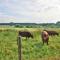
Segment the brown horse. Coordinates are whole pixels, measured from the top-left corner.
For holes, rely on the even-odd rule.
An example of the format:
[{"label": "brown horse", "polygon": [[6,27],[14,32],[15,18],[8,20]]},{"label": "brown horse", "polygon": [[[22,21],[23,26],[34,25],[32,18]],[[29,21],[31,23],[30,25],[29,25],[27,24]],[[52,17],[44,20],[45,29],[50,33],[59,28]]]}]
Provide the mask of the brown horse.
[{"label": "brown horse", "polygon": [[26,31],[19,31],[19,36],[24,37],[26,37],[26,39],[31,37],[32,39],[33,37],[33,36],[30,32]]},{"label": "brown horse", "polygon": [[50,35],[48,36],[53,36],[57,35],[58,36],[60,34],[55,31],[49,30],[51,31],[47,30],[43,30],[45,31]]},{"label": "brown horse", "polygon": [[43,43],[44,45],[44,42],[47,43],[48,46],[49,34],[45,31],[43,31],[41,35]]}]

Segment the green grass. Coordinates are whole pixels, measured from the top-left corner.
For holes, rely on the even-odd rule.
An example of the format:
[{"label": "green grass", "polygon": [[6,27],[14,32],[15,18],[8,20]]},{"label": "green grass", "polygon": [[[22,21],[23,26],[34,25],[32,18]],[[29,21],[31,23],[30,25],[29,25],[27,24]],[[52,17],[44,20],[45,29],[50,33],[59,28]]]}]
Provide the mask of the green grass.
[{"label": "green grass", "polygon": [[[22,56],[22,60],[60,60],[60,36],[59,34],[59,36],[48,37],[50,38],[49,41],[49,45],[44,44],[43,46],[41,38],[41,30],[42,32],[43,28],[42,29],[38,28],[24,28],[26,29],[22,28],[23,29],[15,28],[12,29],[11,27],[10,29],[3,28],[1,29],[0,27],[0,60],[18,60],[18,52],[17,39],[19,29],[20,30],[24,30],[22,31],[26,30],[29,31],[33,34],[34,38],[34,39],[29,38],[27,41],[25,38],[22,38],[21,45],[22,43],[22,46],[21,50],[22,50],[21,54]],[[60,29],[53,29],[49,28],[49,30],[57,30],[55,31],[59,32],[60,35],[60,31]]]},{"label": "green grass", "polygon": [[18,52],[16,39],[17,37],[17,33],[14,31],[3,31],[1,32],[0,33],[0,60],[18,60]]}]

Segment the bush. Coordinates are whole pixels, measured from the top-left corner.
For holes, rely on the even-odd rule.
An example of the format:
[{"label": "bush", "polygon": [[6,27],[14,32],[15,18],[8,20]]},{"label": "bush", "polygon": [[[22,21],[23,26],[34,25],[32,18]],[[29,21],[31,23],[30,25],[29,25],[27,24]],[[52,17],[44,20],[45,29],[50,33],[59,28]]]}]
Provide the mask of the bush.
[{"label": "bush", "polygon": [[15,25],[15,27],[18,27],[23,28],[23,26],[19,25]]}]

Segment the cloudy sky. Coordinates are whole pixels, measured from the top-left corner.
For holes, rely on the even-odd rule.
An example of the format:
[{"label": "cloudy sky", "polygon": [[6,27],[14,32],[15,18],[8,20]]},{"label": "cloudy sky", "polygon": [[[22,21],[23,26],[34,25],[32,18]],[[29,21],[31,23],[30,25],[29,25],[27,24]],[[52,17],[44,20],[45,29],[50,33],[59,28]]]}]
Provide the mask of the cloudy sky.
[{"label": "cloudy sky", "polygon": [[26,22],[37,23],[48,23],[60,21],[60,0],[0,0],[0,23],[3,22],[21,22],[19,23],[24,22],[22,23]]}]

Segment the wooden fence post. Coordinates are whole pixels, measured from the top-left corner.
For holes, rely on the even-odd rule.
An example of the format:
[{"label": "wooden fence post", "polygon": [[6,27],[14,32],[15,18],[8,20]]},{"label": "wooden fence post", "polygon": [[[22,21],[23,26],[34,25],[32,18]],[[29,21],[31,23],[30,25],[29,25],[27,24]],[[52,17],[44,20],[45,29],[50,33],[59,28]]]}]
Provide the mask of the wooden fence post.
[{"label": "wooden fence post", "polygon": [[18,59],[21,60],[21,36],[18,36],[17,42],[18,46]]}]

